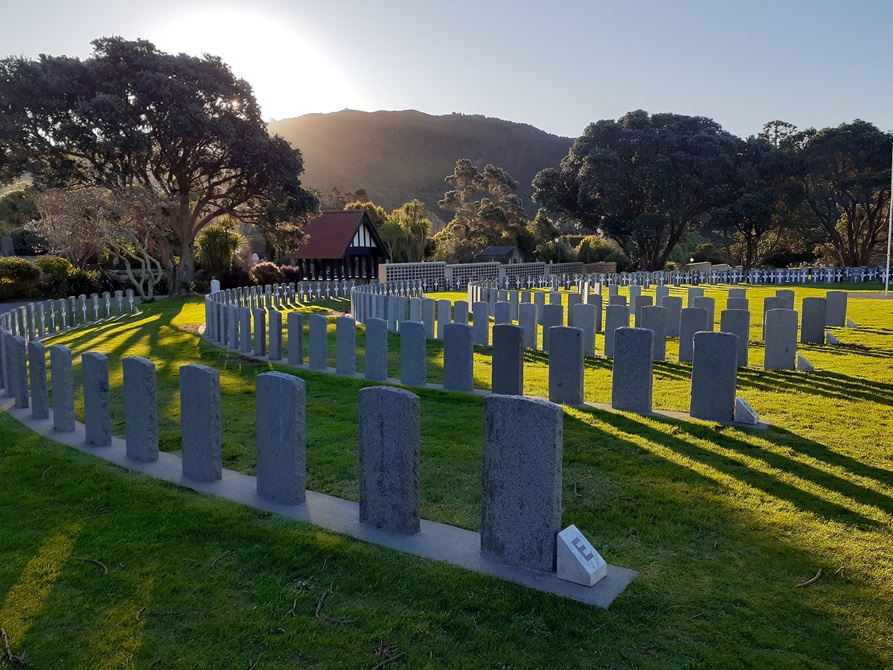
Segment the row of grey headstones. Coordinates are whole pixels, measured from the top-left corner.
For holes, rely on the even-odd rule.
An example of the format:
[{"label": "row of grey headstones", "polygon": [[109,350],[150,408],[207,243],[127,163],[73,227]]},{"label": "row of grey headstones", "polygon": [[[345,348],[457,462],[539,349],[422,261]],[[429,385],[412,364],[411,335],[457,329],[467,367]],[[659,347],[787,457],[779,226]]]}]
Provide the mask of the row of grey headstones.
[{"label": "row of grey headstones", "polygon": [[39,338],[67,329],[136,311],[133,290],[128,288],[126,292],[118,291],[114,293],[91,294],[89,298],[85,295],[63,299],[42,301],[28,304],[6,312],[0,316],[0,327],[27,340]]},{"label": "row of grey headstones", "polygon": [[219,282],[212,284],[212,290],[209,299],[228,305],[246,306],[253,308],[265,307],[277,309],[298,304],[304,304],[318,300],[348,297],[355,284],[354,280],[340,280],[338,281],[326,281],[273,284],[261,286],[250,286],[219,290]]},{"label": "row of grey headstones", "polygon": [[[555,571],[556,540],[561,520],[563,413],[555,404],[518,397],[492,396],[484,401],[481,552],[491,559],[545,572]],[[397,533],[414,534],[420,530],[420,397],[406,390],[379,385],[359,391],[360,522]],[[279,372],[266,372],[256,377],[257,493],[262,498],[284,504],[303,504],[306,498],[306,391],[303,379]],[[180,411],[183,477],[199,482],[222,480],[222,418],[219,370],[191,363],[180,367]],[[123,384],[127,457],[140,463],[159,460],[155,363],[142,357],[123,358]],[[50,418],[45,347],[37,340],[27,343],[20,337],[10,335],[11,385],[17,408],[29,407],[29,370],[32,417],[42,421]],[[104,354],[89,352],[81,355],[86,444],[105,448],[112,444],[108,361]],[[49,347],[52,385],[52,422],[56,432],[75,431],[75,404],[71,349],[61,344]]]}]

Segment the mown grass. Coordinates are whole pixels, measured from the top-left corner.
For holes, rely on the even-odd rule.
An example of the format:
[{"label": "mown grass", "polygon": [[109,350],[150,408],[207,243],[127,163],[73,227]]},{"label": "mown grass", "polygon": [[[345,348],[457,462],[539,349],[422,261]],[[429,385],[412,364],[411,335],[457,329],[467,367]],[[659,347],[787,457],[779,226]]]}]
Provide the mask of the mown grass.
[{"label": "mown grass", "polygon": [[[427,562],[150,480],[36,437],[0,415],[0,530],[0,625],[8,630],[13,653],[25,650],[34,667],[302,667],[369,668],[400,652],[409,667],[504,668],[581,667],[889,667],[893,662],[893,460],[889,414],[893,403],[893,313],[889,302],[850,300],[849,316],[861,327],[836,330],[841,346],[802,346],[816,373],[741,371],[738,392],[773,426],[767,431],[568,408],[565,421],[564,522],[578,525],[608,560],[643,573],[606,613],[432,562]],[[179,450],[177,368],[196,361],[221,369],[225,465],[251,473],[254,467],[254,375],[272,368],[293,372],[307,380],[308,487],[356,500],[358,475],[356,393],[366,382],[253,362],[204,344],[194,333],[204,314],[200,300],[154,302],[137,318],[61,335],[48,342],[109,354],[115,431],[123,435],[120,358],[140,354],[157,362],[163,450]],[[422,402],[422,511],[424,517],[477,530],[479,523],[481,400],[460,394],[418,389]],[[685,411],[691,367],[665,362],[655,366],[655,407]],[[609,402],[611,362],[590,358],[586,372],[586,399]],[[525,371],[527,393],[546,395],[545,357],[530,352]],[[476,346],[476,384],[489,386],[488,348]],[[429,343],[429,381],[439,381],[442,348]],[[392,339],[391,375],[399,377],[399,341]],[[749,290],[754,314],[771,288]],[[109,569],[107,576],[95,565],[67,557],[100,559]],[[349,624],[316,617],[316,605],[328,588],[320,613]],[[822,577],[809,588],[795,588],[822,569]],[[751,363],[761,363],[761,347],[752,341]],[[796,297],[822,294],[824,289],[801,288]],[[334,301],[323,308],[344,309],[345,303]]]}]

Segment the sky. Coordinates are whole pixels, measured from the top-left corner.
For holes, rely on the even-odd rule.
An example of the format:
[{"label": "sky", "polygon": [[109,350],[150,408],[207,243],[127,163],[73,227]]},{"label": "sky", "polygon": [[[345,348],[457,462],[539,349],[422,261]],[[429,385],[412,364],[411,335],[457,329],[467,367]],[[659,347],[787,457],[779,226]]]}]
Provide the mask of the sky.
[{"label": "sky", "polygon": [[0,56],[37,57],[40,53],[88,58],[96,37],[114,35],[150,41],[166,52],[218,55],[251,84],[267,120],[352,109],[368,111],[413,109],[430,114],[477,114],[530,124],[556,135],[578,137],[590,122],[617,118],[634,109],[711,117],[731,133],[744,137],[758,133],[766,121],[783,120],[802,128],[834,126],[860,118],[887,130],[893,129],[893,1],[889,0],[573,0],[449,0],[254,0],[247,2],[192,0],[155,0],[148,2],[93,0],[0,0],[3,25]]}]

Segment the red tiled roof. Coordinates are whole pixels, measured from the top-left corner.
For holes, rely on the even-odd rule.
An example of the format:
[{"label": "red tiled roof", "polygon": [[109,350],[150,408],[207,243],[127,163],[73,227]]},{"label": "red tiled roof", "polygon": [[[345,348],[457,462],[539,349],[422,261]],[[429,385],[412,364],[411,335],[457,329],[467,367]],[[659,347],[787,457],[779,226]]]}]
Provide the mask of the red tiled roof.
[{"label": "red tiled roof", "polygon": [[352,241],[366,214],[364,210],[346,210],[342,211],[326,211],[306,225],[303,230],[310,239],[294,252],[285,255],[284,259],[317,259],[322,260],[341,259]]}]

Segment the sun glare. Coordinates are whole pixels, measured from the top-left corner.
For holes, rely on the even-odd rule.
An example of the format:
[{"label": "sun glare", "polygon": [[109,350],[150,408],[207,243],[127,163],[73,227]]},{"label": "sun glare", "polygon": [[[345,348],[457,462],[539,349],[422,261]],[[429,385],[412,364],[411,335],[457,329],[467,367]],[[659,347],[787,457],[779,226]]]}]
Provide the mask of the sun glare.
[{"label": "sun glare", "polygon": [[308,113],[337,111],[345,108],[364,109],[366,105],[350,81],[325,55],[287,26],[268,17],[242,11],[223,10],[196,14],[178,19],[161,26],[149,38],[157,47],[167,52],[200,55],[206,53],[221,57],[232,69],[234,73],[251,84],[265,118],[288,118]]}]

